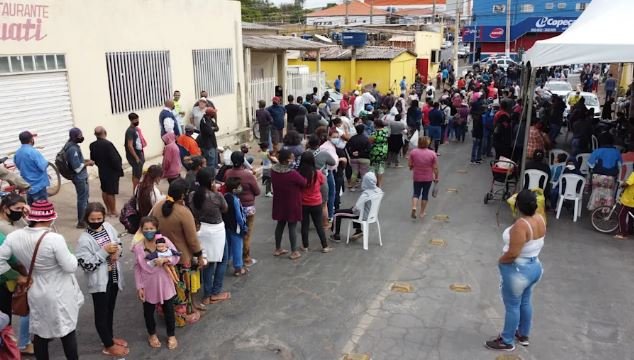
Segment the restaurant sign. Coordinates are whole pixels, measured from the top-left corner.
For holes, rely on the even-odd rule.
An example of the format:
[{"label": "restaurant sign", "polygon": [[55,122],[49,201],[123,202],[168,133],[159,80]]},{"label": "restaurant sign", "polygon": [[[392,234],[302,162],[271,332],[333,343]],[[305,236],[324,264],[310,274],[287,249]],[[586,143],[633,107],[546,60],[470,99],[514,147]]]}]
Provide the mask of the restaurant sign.
[{"label": "restaurant sign", "polygon": [[34,41],[40,41],[48,36],[43,28],[49,16],[49,5],[32,4],[13,2],[0,2],[0,41],[21,41],[25,42]]}]

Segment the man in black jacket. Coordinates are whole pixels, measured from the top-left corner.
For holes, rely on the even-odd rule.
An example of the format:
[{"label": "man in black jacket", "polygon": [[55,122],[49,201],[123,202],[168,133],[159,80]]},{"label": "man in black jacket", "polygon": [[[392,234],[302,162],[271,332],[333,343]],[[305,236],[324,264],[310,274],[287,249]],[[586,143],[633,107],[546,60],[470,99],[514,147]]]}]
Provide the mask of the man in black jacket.
[{"label": "man in black jacket", "polygon": [[124,175],[122,165],[122,159],[119,153],[115,147],[110,141],[106,139],[107,133],[104,127],[98,125],[93,132],[97,140],[90,144],[90,158],[98,168],[99,177],[101,182],[102,198],[105,205],[110,216],[117,216],[116,207],[116,200],[115,196],[119,191],[119,180]]},{"label": "man in black jacket", "polygon": [[484,110],[483,96],[480,96],[477,101],[472,103],[470,112],[472,119],[473,126],[472,131],[473,143],[471,155],[471,159],[470,163],[473,165],[477,164],[481,164],[482,146],[482,140],[484,133],[482,117]]},{"label": "man in black jacket", "polygon": [[211,167],[215,172],[218,166],[217,142],[215,133],[220,130],[219,129],[216,118],[216,109],[209,107],[205,110],[205,114],[201,120],[200,125],[200,134],[197,139],[197,142],[207,162],[207,167]]}]

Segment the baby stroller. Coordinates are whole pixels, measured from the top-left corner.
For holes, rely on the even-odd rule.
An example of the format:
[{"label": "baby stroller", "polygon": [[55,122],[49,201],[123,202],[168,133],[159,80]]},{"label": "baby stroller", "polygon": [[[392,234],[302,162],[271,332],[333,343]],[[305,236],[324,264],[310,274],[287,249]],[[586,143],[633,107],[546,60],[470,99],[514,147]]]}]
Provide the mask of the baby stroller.
[{"label": "baby stroller", "polygon": [[517,185],[518,177],[518,168],[516,163],[505,157],[500,157],[500,159],[491,161],[491,170],[493,178],[489,192],[485,194],[484,200],[484,204],[486,204],[491,200],[506,200],[514,193]]}]

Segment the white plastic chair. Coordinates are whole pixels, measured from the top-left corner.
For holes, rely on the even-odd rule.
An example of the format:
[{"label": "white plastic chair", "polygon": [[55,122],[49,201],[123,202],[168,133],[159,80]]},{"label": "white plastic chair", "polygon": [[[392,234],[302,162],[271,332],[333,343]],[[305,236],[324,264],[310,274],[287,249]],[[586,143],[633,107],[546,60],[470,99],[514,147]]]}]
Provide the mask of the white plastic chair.
[{"label": "white plastic chair", "polygon": [[587,177],[589,175],[590,171],[590,167],[588,163],[588,161],[591,155],[590,153],[581,153],[576,156],[576,161],[579,167],[579,172],[585,176]]},{"label": "white plastic chair", "polygon": [[545,190],[548,181],[549,174],[546,173],[540,170],[534,169],[526,169],[524,175],[524,188],[526,189],[533,190],[538,189]]},{"label": "white plastic chair", "polygon": [[559,219],[564,200],[571,200],[575,202],[574,207],[573,221],[576,222],[581,215],[583,193],[586,181],[584,177],[574,174],[563,174],[559,181],[559,197],[557,207],[556,219]]},{"label": "white plastic chair", "polygon": [[593,151],[597,149],[599,146],[598,138],[594,135],[592,135],[591,138],[591,143],[592,149]]},{"label": "white plastic chair", "polygon": [[561,176],[562,176],[565,169],[566,165],[565,163],[559,163],[557,164],[551,165],[551,174],[550,181],[553,188],[557,185]]},{"label": "white plastic chair", "polygon": [[550,150],[549,157],[549,165],[552,166],[555,164],[555,160],[556,160],[559,154],[565,154],[567,159],[571,158],[570,157],[570,154],[567,152],[563,150],[559,149],[552,149],[554,150]]},{"label": "white plastic chair", "polygon": [[[361,224],[363,235],[363,249],[368,251],[369,228],[369,224],[376,223],[378,231],[379,243],[382,247],[381,229],[378,217],[381,202],[384,194],[382,193],[371,197],[367,201],[371,203],[371,205],[366,213],[365,203],[360,211],[359,219],[351,219],[348,225],[347,238],[346,244],[349,244],[352,225],[354,223]],[[367,220],[361,220],[365,218]]]}]

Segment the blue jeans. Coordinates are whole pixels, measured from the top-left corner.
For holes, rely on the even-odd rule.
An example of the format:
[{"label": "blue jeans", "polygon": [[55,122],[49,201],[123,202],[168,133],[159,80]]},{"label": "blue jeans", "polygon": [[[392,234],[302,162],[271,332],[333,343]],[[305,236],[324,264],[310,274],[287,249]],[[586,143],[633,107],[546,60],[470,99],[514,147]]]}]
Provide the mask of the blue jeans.
[{"label": "blue jeans", "polygon": [[522,336],[529,336],[531,327],[532,311],[531,297],[533,288],[540,279],[543,273],[543,269],[541,263],[537,257],[530,258],[517,258],[512,264],[498,264],[501,277],[501,289],[502,297],[505,307],[505,322],[501,336],[505,344],[513,344],[516,331]]},{"label": "blue jeans", "polygon": [[492,155],[492,135],[490,134],[488,135],[484,135],[483,140],[482,138],[482,143],[481,148],[482,146],[482,151],[481,151],[484,156],[491,157]]},{"label": "blue jeans", "polygon": [[335,181],[334,174],[332,170],[329,170],[327,175],[328,193],[327,207],[328,209],[328,219],[332,219],[334,215],[334,206],[336,194],[336,186]]},{"label": "blue jeans", "polygon": [[559,135],[561,129],[561,125],[556,124],[552,124],[550,125],[549,136],[550,142],[554,144],[555,143],[557,138]]},{"label": "blue jeans", "polygon": [[214,295],[218,295],[222,290],[227,263],[228,253],[228,245],[226,241],[223,254],[222,261],[214,263],[210,262],[207,267],[204,267],[202,271],[202,278],[204,294],[204,297],[208,297]]},{"label": "blue jeans", "polygon": [[207,167],[211,168],[215,170],[216,170],[218,166],[218,161],[217,150],[216,148],[212,148],[210,149],[201,149],[203,155],[206,160],[207,164]]},{"label": "blue jeans", "polygon": [[89,193],[89,186],[87,178],[82,178],[74,177],[72,181],[75,186],[76,191],[77,195],[77,215],[78,223],[83,222],[85,211],[88,203]]},{"label": "blue jeans", "polygon": [[473,138],[473,143],[471,155],[471,160],[472,162],[477,161],[481,161],[481,157],[482,151],[481,152],[482,139],[480,138]]},{"label": "blue jeans", "polygon": [[44,188],[34,193],[28,193],[27,196],[27,201],[29,205],[32,205],[32,203],[38,200],[47,200],[48,198],[47,188]]},{"label": "blue jeans", "polygon": [[31,342],[29,330],[29,315],[20,318],[19,338],[18,341],[18,348],[23,349]]},{"label": "blue jeans", "polygon": [[227,239],[230,255],[232,259],[233,267],[236,271],[243,267],[243,239],[242,235],[235,233],[231,231],[226,231],[226,241]]}]

